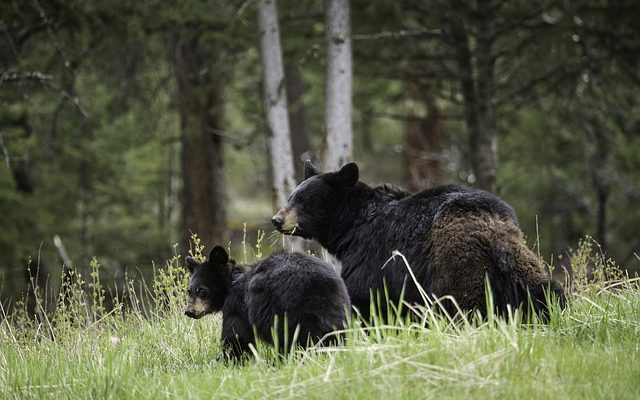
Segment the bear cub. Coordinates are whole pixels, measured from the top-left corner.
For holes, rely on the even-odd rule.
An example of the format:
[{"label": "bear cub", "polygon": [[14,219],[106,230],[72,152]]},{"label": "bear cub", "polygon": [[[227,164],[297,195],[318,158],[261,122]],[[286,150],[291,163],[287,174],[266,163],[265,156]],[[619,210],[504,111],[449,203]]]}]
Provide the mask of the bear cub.
[{"label": "bear cub", "polygon": [[186,315],[196,319],[213,312],[222,311],[222,345],[225,355],[237,360],[246,352],[256,337],[274,346],[274,332],[277,332],[277,347],[280,352],[285,352],[294,344],[304,346],[315,343],[335,330],[344,328],[348,317],[350,302],[345,285],[342,280],[330,265],[314,257],[301,253],[275,254],[253,264],[247,265],[237,264],[231,260],[223,247],[216,245],[212,250],[207,261],[201,263],[189,256],[185,260],[192,275],[188,289]]}]

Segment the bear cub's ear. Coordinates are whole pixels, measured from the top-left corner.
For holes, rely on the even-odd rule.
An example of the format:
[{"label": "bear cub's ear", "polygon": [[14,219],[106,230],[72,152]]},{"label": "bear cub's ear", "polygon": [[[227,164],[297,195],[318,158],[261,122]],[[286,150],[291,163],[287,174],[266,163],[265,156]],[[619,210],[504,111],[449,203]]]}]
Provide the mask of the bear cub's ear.
[{"label": "bear cub's ear", "polygon": [[215,246],[212,250],[209,256],[209,258],[210,262],[216,266],[223,265],[225,267],[229,260],[229,257],[226,251],[223,247],[219,246]]},{"label": "bear cub's ear", "polygon": [[186,265],[191,274],[194,270],[200,263],[196,260],[190,256],[187,256],[185,259]]},{"label": "bear cub's ear", "polygon": [[358,182],[359,178],[359,171],[358,167],[356,163],[348,163],[343,166],[336,174],[339,181],[344,185],[349,187],[354,185]]},{"label": "bear cub's ear", "polygon": [[307,159],[304,163],[304,180],[308,179],[314,176],[319,174],[320,172],[311,162],[311,160]]}]

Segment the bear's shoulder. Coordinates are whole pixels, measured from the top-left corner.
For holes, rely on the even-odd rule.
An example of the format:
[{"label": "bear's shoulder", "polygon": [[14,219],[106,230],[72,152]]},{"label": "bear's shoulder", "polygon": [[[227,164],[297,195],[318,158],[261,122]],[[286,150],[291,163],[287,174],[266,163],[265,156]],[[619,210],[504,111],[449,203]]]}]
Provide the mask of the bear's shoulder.
[{"label": "bear's shoulder", "polygon": [[498,196],[483,190],[464,186],[457,185],[443,191],[442,200],[437,214],[447,211],[455,211],[465,213],[488,213],[512,220],[517,223],[517,218],[515,212],[511,206]]},{"label": "bear's shoulder", "polygon": [[373,189],[378,195],[383,196],[389,197],[390,199],[394,199],[398,200],[406,197],[411,196],[412,193],[400,187],[385,183],[377,186],[373,187]]},{"label": "bear's shoulder", "polygon": [[447,210],[465,214],[482,212],[500,216],[518,222],[513,208],[503,200],[495,195],[480,189],[462,185],[445,185],[437,186],[412,194],[399,188],[385,184],[373,188],[384,201],[374,210],[376,215],[404,214],[419,213],[421,217],[428,216],[436,218]]}]

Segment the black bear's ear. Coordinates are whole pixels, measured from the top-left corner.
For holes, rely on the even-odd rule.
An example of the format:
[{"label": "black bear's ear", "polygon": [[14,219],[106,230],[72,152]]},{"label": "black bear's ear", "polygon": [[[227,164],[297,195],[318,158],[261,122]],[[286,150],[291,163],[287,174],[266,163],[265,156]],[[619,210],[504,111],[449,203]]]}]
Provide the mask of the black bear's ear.
[{"label": "black bear's ear", "polygon": [[192,274],[194,270],[194,268],[201,264],[196,260],[190,256],[187,256],[185,259],[186,265],[188,269]]},{"label": "black bear's ear", "polygon": [[304,180],[308,179],[314,176],[319,174],[320,172],[311,162],[311,160],[307,159],[304,163]]},{"label": "black bear's ear", "polygon": [[216,266],[221,265],[227,266],[225,265],[229,262],[229,257],[226,251],[223,247],[219,246],[215,246],[212,250],[209,256],[209,258],[210,262]]},{"label": "black bear's ear", "polygon": [[341,168],[336,174],[340,182],[346,186],[354,186],[358,182],[359,176],[359,171],[358,167],[356,163],[348,163]]}]

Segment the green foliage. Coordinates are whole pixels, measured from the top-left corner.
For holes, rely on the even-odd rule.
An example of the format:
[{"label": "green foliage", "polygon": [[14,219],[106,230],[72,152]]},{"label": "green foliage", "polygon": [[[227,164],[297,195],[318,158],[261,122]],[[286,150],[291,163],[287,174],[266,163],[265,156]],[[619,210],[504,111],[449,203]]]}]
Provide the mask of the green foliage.
[{"label": "green foliage", "polygon": [[101,317],[106,314],[105,301],[105,291],[101,283],[99,275],[99,271],[100,265],[95,257],[91,261],[90,265],[91,267],[90,278],[91,280],[88,284],[89,291],[91,295],[91,300],[93,305],[94,315]]},{"label": "green foliage", "polygon": [[257,237],[255,247],[256,250],[255,255],[256,259],[262,259],[263,255],[262,250],[263,245],[263,241],[265,237],[265,232],[258,229],[257,233]]},{"label": "green foliage", "polygon": [[[155,305],[154,313],[168,313],[178,315],[182,315],[184,305],[185,291],[190,280],[190,275],[187,270],[180,262],[181,258],[179,254],[175,254],[171,259],[166,262],[165,268],[159,269],[156,274],[152,286],[153,292],[152,301],[152,305]],[[188,254],[197,260],[204,261],[206,258],[202,253],[204,246],[200,244],[200,239],[194,234],[192,234],[192,246]]]},{"label": "green foliage", "polygon": [[614,261],[603,253],[599,244],[592,237],[585,237],[579,241],[577,249],[570,251],[570,263],[572,274],[571,287],[580,293],[601,290],[609,285],[617,286],[627,278],[624,273]]},{"label": "green foliage", "polygon": [[[206,48],[216,50],[217,57],[203,73],[215,71],[215,81],[224,86],[224,131],[230,241],[240,242],[245,220],[249,229],[272,230],[268,220],[272,212],[265,126],[262,105],[255,2],[237,1],[136,2],[54,1],[0,3],[6,33],[0,46],[0,270],[2,299],[13,299],[29,288],[23,273],[28,261],[57,286],[63,270],[51,238],[59,234],[81,275],[88,278],[93,254],[100,260],[106,305],[122,300],[110,294],[130,287],[129,277],[151,279],[150,261],[162,263],[173,255],[172,244],[180,240],[185,230],[180,221],[180,122],[176,107],[176,83],[170,50],[177,36],[198,37]],[[630,273],[640,269],[637,240],[640,159],[638,66],[638,5],[632,2],[611,4],[586,0],[569,3],[503,2],[496,9],[495,73],[499,162],[498,180],[499,194],[514,206],[524,231],[532,238],[539,231],[541,253],[558,267],[568,267],[567,249],[586,234],[597,237],[598,194],[593,181],[598,178],[607,191],[604,251]],[[406,184],[405,83],[413,82],[436,101],[444,117],[444,183],[472,183],[469,167],[469,136],[465,129],[455,54],[444,39],[448,21],[465,13],[468,4],[404,1],[356,1],[351,4],[354,59],[354,159],[361,164],[363,181],[374,184],[382,182]],[[315,160],[322,149],[325,70],[323,1],[302,1],[278,1],[285,63],[296,65],[302,74]],[[29,177],[33,192],[20,188],[19,177]],[[601,166],[593,167],[600,150],[608,151]],[[594,141],[594,132],[602,132],[606,140]],[[242,257],[251,260],[251,253],[244,247]]]}]

